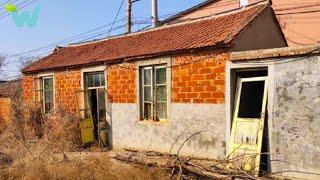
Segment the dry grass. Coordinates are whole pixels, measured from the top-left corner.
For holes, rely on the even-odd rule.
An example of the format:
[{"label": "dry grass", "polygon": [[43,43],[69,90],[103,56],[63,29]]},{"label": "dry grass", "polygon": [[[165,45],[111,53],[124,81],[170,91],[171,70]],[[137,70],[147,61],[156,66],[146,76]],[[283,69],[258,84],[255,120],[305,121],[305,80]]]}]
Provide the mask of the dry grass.
[{"label": "dry grass", "polygon": [[74,151],[79,147],[80,141],[80,136],[78,120],[61,109],[57,111],[54,118],[48,118],[44,119],[37,110],[31,111],[29,118],[23,117],[19,106],[20,102],[17,102],[15,107],[16,109],[12,122],[4,132],[0,133],[0,152],[12,158],[13,163],[4,165],[0,163],[0,180],[5,179],[23,179],[27,180],[50,179],[169,179],[169,173],[161,169],[151,169],[145,166],[127,164],[108,157],[108,152],[104,153],[89,153],[89,156],[77,156],[73,158],[56,158],[57,154],[61,155],[67,152]]},{"label": "dry grass", "polygon": [[4,133],[0,135],[0,151],[12,157],[14,164],[3,167],[0,166],[0,179],[23,179],[27,180],[50,179],[169,179],[169,173],[161,169],[152,169],[145,166],[127,164],[109,157],[110,152],[99,153],[91,152],[77,156],[72,156],[68,155],[68,158],[63,158],[62,154],[57,151],[52,142],[42,139],[32,142],[24,141],[13,133],[7,129]]},{"label": "dry grass", "polygon": [[32,158],[27,160],[22,163],[16,164],[9,168],[0,171],[0,179],[24,179],[28,180],[43,179],[169,179],[168,173],[162,170],[156,169],[150,169],[144,166],[136,166],[125,164],[109,158],[99,155],[101,156],[89,156],[83,159],[79,159],[56,161],[51,161],[45,158]]}]

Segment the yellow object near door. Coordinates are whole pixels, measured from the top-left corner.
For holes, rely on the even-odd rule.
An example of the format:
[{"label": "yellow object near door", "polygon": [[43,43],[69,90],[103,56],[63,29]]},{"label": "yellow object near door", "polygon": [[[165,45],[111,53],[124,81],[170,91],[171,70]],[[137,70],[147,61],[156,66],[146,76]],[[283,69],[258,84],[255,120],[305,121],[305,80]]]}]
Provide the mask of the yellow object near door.
[{"label": "yellow object near door", "polygon": [[83,144],[85,144],[89,143],[94,142],[94,138],[93,129],[94,128],[93,124],[93,120],[89,118],[90,119],[87,119],[81,120],[80,124],[81,130],[81,135]]},{"label": "yellow object near door", "polygon": [[267,97],[268,81],[267,77],[256,77],[252,78],[238,78],[236,94],[235,99],[235,107],[232,126],[229,150],[228,151],[228,159],[233,161],[231,166],[235,166],[235,168],[240,168],[245,171],[250,172],[255,175],[258,175],[260,167],[260,156],[262,144],[265,116]]}]

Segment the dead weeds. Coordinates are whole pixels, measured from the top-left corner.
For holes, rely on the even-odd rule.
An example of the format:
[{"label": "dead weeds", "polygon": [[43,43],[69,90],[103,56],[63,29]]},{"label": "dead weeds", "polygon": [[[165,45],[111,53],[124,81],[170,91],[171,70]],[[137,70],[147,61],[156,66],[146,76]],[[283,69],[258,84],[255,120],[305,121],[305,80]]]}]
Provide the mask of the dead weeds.
[{"label": "dead weeds", "polygon": [[78,159],[58,161],[53,162],[44,158],[33,158],[18,164],[6,169],[0,170],[0,179],[24,179],[28,180],[41,179],[169,179],[168,172],[160,169],[151,169],[144,166],[135,166],[122,163],[104,156],[91,156],[84,159]]}]

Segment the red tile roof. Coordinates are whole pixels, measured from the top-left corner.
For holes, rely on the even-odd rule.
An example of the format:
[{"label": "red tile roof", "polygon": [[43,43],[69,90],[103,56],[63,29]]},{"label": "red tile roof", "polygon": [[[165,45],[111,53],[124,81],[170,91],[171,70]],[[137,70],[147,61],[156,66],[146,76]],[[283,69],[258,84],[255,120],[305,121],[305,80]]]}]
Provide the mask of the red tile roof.
[{"label": "red tile roof", "polygon": [[23,69],[23,73],[28,73],[44,71],[67,67],[71,67],[95,64],[106,62],[110,62],[114,60],[120,60],[128,58],[138,58],[142,56],[156,56],[180,51],[214,46],[227,44],[231,42],[237,34],[267,7],[266,3],[262,4],[256,5],[234,13],[216,17],[169,26],[165,26],[145,31],[111,38],[86,44],[69,46],[58,50],[38,61]]}]

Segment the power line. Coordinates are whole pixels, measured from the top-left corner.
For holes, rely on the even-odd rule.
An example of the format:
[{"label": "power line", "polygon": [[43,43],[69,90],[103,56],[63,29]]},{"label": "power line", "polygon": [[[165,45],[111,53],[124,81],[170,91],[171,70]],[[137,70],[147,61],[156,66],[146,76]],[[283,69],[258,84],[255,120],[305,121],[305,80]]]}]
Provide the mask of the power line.
[{"label": "power line", "polygon": [[108,37],[110,33],[111,32],[115,22],[116,22],[117,19],[121,9],[122,9],[122,8],[124,1],[125,0],[122,0],[122,1],[119,7],[115,17],[112,23],[110,30],[108,32]]},{"label": "power line", "polygon": [[[36,1],[38,0],[34,0],[27,4],[25,4],[25,3],[29,1],[30,0],[27,0],[22,3],[17,6],[24,4],[26,5],[24,5],[20,7],[17,8],[20,9],[20,10],[32,4]],[[10,15],[11,14],[7,12],[5,13],[0,14],[0,20]],[[2,15],[4,16],[1,16]]]},{"label": "power line", "polygon": [[[101,27],[94,29],[96,30],[91,30],[85,33],[83,33],[79,35],[70,37],[65,40],[60,41],[32,50],[17,54],[13,55],[10,56],[12,57],[16,57],[20,56],[34,52],[39,52],[37,51],[50,49],[53,47],[51,46],[56,46],[64,43],[73,42],[77,40],[81,41],[85,40],[85,41],[104,35],[102,34],[107,32],[104,30],[105,31],[95,32],[97,33],[87,35],[88,32],[93,32],[98,29],[100,29],[109,25],[111,24],[109,24]],[[181,22],[187,21],[197,19],[199,18],[197,18],[189,18],[184,20],[178,21]],[[137,22],[133,24],[148,24],[148,22],[146,21],[142,22],[144,21],[138,22],[137,20]],[[217,14],[214,13],[209,16],[205,16],[208,17],[210,17]],[[240,10],[238,8],[233,10],[232,11]],[[142,30],[149,27],[150,26],[147,26],[142,29]],[[117,29],[122,27],[118,25]],[[252,5],[257,4],[255,3],[251,4],[249,5]],[[167,15],[163,15],[161,16],[165,16]],[[261,2],[263,1],[258,1]],[[171,12],[170,14],[172,14]],[[149,18],[148,20],[150,20]],[[138,31],[140,31],[139,29]],[[84,35],[86,36],[83,36]]]},{"label": "power line", "polygon": [[[48,45],[42,46],[42,47],[27,51],[17,54],[12,55],[9,57],[15,57],[34,52],[45,49],[52,48],[52,46],[55,46],[70,42],[81,38],[81,37],[85,35],[96,31],[102,29],[111,25],[111,23],[104,25],[88,31],[84,33],[83,33],[73,36],[67,38],[50,44]],[[123,18],[122,20],[116,21],[119,22],[120,22],[124,20]]]},{"label": "power line", "polygon": [[[16,2],[19,0],[12,0],[14,1],[10,0],[8,0],[13,2],[10,2],[7,1],[7,3],[4,3],[0,5],[1,10],[2,9],[2,5],[3,6],[10,3],[11,4]],[[10,13],[5,11],[5,12],[0,14],[0,16],[4,15],[5,14],[10,14]],[[28,1],[29,0],[27,0],[27,1]]]},{"label": "power line", "polygon": [[8,0],[0,4],[0,8],[1,7],[6,4],[12,3],[14,3],[9,1],[13,1],[12,0]]}]

